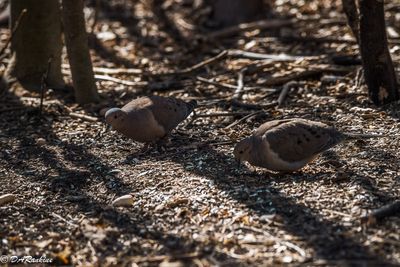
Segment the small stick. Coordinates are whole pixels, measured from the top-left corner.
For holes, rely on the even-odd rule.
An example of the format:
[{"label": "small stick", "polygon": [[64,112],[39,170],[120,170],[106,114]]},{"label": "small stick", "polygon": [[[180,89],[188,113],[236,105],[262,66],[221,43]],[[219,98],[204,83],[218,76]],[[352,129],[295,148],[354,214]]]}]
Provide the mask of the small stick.
[{"label": "small stick", "polygon": [[356,75],[356,76],[354,80],[355,80],[353,88],[356,89],[358,89],[362,84],[364,80],[364,72],[362,67],[361,67],[357,70]]},{"label": "small stick", "polygon": [[282,243],[281,244],[293,249],[294,250],[302,257],[305,258],[306,256],[306,252],[301,248],[293,243],[286,241],[282,241],[284,240],[278,242]]},{"label": "small stick", "polygon": [[229,89],[235,89],[237,86],[229,84],[216,82],[205,78],[203,77],[197,76],[196,79],[197,80],[204,83],[216,86],[217,87]]},{"label": "small stick", "polygon": [[11,34],[7,40],[4,46],[0,51],[0,60],[2,57],[2,55],[12,40],[16,32],[20,25],[20,23],[22,19],[27,12],[27,9],[23,9],[19,15],[12,30]]},{"label": "small stick", "polygon": [[67,220],[61,216],[53,212],[50,214],[55,218],[60,220],[72,226],[77,227],[79,226]]},{"label": "small stick", "polygon": [[226,113],[218,113],[200,114],[194,113],[190,121],[185,127],[187,127],[193,124],[194,121],[199,118],[206,117],[216,117],[233,116],[249,114],[248,112],[228,112]]},{"label": "small stick", "polygon": [[99,80],[108,81],[124,85],[129,86],[134,86],[143,87],[148,85],[148,82],[143,81],[139,82],[136,82],[128,81],[116,78],[106,75],[95,75],[95,79]]},{"label": "small stick", "polygon": [[244,57],[244,58],[260,60],[277,61],[290,61],[303,60],[307,59],[310,60],[315,59],[319,59],[322,57],[318,56],[293,56],[285,54],[281,54],[277,55],[273,54],[266,54],[251,52],[240,50],[229,50],[228,52],[228,56]]},{"label": "small stick", "polygon": [[208,142],[204,144],[207,145],[212,146],[216,146],[229,145],[234,144],[237,142],[235,141],[221,141],[217,142]]},{"label": "small stick", "polygon": [[119,68],[115,69],[100,67],[94,67],[93,69],[95,73],[110,74],[141,74],[144,72],[140,69],[136,69],[130,68],[124,69],[126,68]]},{"label": "small stick", "polygon": [[73,118],[79,119],[90,122],[97,122],[99,119],[97,117],[87,116],[89,115],[80,114],[72,112],[71,113],[70,111],[69,116]]},{"label": "small stick", "polygon": [[41,89],[40,106],[39,111],[40,115],[42,114],[43,104],[44,96],[45,92],[47,89],[47,80],[49,73],[49,72],[51,65],[52,59],[52,55],[50,58],[49,56],[47,67],[45,72],[42,76],[41,83]]},{"label": "small stick", "polygon": [[232,97],[232,99],[240,99],[243,93],[244,85],[244,70],[241,70],[238,74],[237,87]]},{"label": "small stick", "polygon": [[270,86],[274,86],[281,85],[294,80],[303,79],[318,75],[324,72],[322,69],[309,69],[299,72],[294,72],[284,76],[273,77],[267,80],[263,83],[263,85]]},{"label": "small stick", "polygon": [[[113,68],[97,67],[93,67],[93,71],[96,73],[107,74],[127,74],[125,75],[134,74],[141,74],[144,72],[140,69],[128,68]],[[62,64],[63,71],[64,70],[70,70],[70,68],[69,64]]]},{"label": "small stick", "polygon": [[400,215],[400,200],[398,200],[394,202],[377,209],[368,214],[368,215],[361,217],[361,222],[364,223],[371,225],[376,223],[378,221],[390,216]]},{"label": "small stick", "polygon": [[[238,85],[234,85],[225,83],[221,83],[210,80],[200,76],[197,76],[196,79],[197,80],[204,83],[216,86],[217,87],[228,89],[236,89]],[[265,90],[266,91],[274,91],[275,89],[259,87],[250,87],[244,86],[243,90],[244,92],[249,91]]]},{"label": "small stick", "polygon": [[242,118],[236,121],[225,127],[224,128],[224,129],[228,129],[233,127],[242,122],[243,121],[244,121],[255,116],[264,112],[265,111],[258,111],[254,112],[245,116]]},{"label": "small stick", "polygon": [[197,253],[190,253],[190,254],[170,255],[166,255],[146,256],[143,257],[141,256],[136,256],[130,257],[130,261],[131,260],[136,263],[141,263],[148,262],[152,263],[153,262],[158,262],[174,260],[187,260],[195,258],[200,258],[201,256],[201,254]]},{"label": "small stick", "polygon": [[282,90],[279,96],[277,101],[278,105],[278,107],[281,107],[283,104],[290,90],[291,89],[297,86],[299,86],[298,85],[297,81],[290,81],[284,85]]},{"label": "small stick", "polygon": [[190,67],[180,70],[170,72],[158,73],[153,73],[147,74],[145,75],[152,76],[159,76],[178,75],[182,75],[189,74],[203,67],[219,60],[227,56],[228,52],[227,50],[222,51],[222,52],[215,56],[200,62]]}]

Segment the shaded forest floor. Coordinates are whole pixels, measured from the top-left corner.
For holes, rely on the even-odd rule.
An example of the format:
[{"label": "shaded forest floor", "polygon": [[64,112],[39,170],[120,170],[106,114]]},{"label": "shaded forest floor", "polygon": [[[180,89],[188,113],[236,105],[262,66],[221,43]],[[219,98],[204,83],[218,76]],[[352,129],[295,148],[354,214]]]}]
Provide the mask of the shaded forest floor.
[{"label": "shaded forest floor", "polygon": [[[253,266],[281,264],[334,266],[373,265],[400,265],[400,218],[392,217],[373,225],[362,225],[359,217],[400,197],[399,103],[377,109],[370,103],[364,86],[355,83],[360,64],[353,56],[357,54],[357,48],[346,26],[340,6],[335,1],[307,1],[308,5],[301,5],[299,1],[280,1],[275,4],[276,20],[292,19],[288,25],[273,30],[255,29],[213,39],[205,38],[211,31],[194,25],[202,25],[200,11],[191,12],[191,1],[153,1],[109,1],[110,5],[102,7],[91,43],[95,67],[108,69],[97,69],[98,86],[104,101],[100,104],[81,107],[74,104],[71,91],[47,91],[42,117],[38,114],[39,95],[22,91],[16,86],[0,96],[0,194],[17,193],[17,200],[0,208],[0,255],[39,256],[45,255],[59,264],[138,266]],[[297,173],[280,175],[247,166],[238,167],[232,156],[233,145],[223,145],[222,141],[236,141],[251,133],[257,126],[268,120],[299,117],[331,123],[348,132],[385,133],[388,137],[350,142],[337,146]],[[133,142],[107,128],[100,113],[104,107],[120,106],[133,98],[151,93],[199,100],[198,117],[189,117],[171,136],[171,143],[161,151],[140,152],[142,145]],[[400,34],[399,18],[395,16],[400,6],[387,4],[391,38]],[[167,72],[178,72],[214,56],[225,50],[231,51],[216,61],[185,73],[156,75]],[[126,194],[133,194],[134,204],[128,208],[114,208],[110,206],[111,200]],[[280,108],[275,104],[283,86],[292,79],[297,81]],[[271,55],[288,55],[277,59],[250,58],[231,49],[237,49]],[[399,61],[399,39],[392,38],[391,49],[396,66]],[[71,112],[95,117],[98,121],[88,121],[71,116]],[[233,96],[241,78],[245,86],[239,95]],[[142,70],[142,74],[123,74],[127,68]],[[0,31],[3,41],[9,34],[3,27]],[[93,19],[93,8],[87,11],[90,23]],[[71,79],[65,64],[66,80]],[[110,73],[110,69],[119,69],[120,73]],[[109,81],[111,76],[120,80]],[[0,65],[3,70],[7,60]]]}]

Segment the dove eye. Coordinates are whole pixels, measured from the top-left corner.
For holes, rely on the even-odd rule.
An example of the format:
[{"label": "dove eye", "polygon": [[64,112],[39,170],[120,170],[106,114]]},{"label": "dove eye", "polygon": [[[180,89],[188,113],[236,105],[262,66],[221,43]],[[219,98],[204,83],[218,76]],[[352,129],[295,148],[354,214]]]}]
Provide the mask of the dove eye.
[{"label": "dove eye", "polygon": [[117,119],[117,115],[114,115],[114,119]]},{"label": "dove eye", "polygon": [[243,154],[243,151],[239,151],[239,154]]}]

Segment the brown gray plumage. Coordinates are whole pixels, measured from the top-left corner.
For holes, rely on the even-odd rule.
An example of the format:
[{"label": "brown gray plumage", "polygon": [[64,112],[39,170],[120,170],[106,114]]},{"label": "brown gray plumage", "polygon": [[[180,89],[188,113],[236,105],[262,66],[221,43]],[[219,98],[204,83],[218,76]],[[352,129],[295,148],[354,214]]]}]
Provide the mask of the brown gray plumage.
[{"label": "brown gray plumage", "polygon": [[322,152],[327,150],[348,138],[357,138],[382,137],[378,135],[351,134],[343,133],[334,128],[323,123],[302,119],[287,119],[285,120],[276,120],[264,123],[250,136],[239,142],[234,149],[235,158],[241,161],[247,161],[253,165],[266,168],[275,171],[289,172],[298,170],[317,157]]},{"label": "brown gray plumage", "polygon": [[181,122],[188,117],[197,105],[195,100],[188,102],[178,99],[170,97],[151,96],[149,97],[142,97],[131,101],[121,108],[113,108],[107,111],[105,115],[106,122],[112,126],[115,130],[132,139],[139,142],[151,142],[156,141],[164,137],[169,133]]}]

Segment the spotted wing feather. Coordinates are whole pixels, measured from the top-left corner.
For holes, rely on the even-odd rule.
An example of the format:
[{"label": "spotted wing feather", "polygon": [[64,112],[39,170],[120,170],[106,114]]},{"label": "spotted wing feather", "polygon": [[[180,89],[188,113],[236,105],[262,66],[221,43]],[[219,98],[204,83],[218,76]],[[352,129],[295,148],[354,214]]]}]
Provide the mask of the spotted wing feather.
[{"label": "spotted wing feather", "polygon": [[182,100],[170,97],[162,97],[155,96],[151,97],[152,105],[148,107],[152,112],[157,122],[164,128],[167,133],[171,131],[180,123],[187,118],[197,105],[196,101],[186,102]]},{"label": "spotted wing feather", "polygon": [[296,162],[311,158],[320,153],[334,146],[343,140],[344,136],[334,128],[325,124],[301,119],[295,119],[293,120],[289,120],[281,121],[273,127],[271,127],[264,133],[264,137],[268,142],[272,150],[279,155],[280,159],[290,162]]}]

